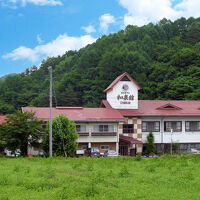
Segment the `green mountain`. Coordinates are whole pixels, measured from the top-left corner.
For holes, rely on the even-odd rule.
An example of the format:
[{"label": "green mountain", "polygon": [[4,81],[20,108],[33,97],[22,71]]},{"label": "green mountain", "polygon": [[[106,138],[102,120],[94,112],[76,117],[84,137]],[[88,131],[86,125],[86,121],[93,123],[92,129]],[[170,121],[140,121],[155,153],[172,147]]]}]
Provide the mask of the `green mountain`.
[{"label": "green mountain", "polygon": [[155,25],[151,23],[142,27],[128,25],[125,29],[113,34],[99,38],[96,42],[83,48],[78,51],[68,51],[62,56],[48,58],[42,62],[40,69],[34,66],[28,69],[23,73],[5,77],[4,81],[0,81],[0,113],[2,114],[14,112],[24,106],[49,106],[49,76],[48,67],[53,65],[54,93],[54,105],[63,106],[99,106],[100,100],[106,97],[103,91],[118,75],[127,72],[135,79],[142,89],[139,94],[139,99],[181,99],[200,100],[200,18],[188,18],[190,19],[181,18],[173,22],[165,18]]}]

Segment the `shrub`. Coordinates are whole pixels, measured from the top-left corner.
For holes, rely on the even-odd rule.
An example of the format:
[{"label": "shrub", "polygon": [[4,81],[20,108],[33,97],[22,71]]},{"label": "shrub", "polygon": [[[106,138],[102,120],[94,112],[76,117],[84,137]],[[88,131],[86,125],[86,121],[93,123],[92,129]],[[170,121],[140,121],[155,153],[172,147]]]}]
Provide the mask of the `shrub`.
[{"label": "shrub", "polygon": [[154,142],[154,137],[152,132],[151,131],[147,137],[147,141],[148,141],[147,145],[146,154],[150,155],[148,154],[152,153],[155,153],[155,148],[156,150]]},{"label": "shrub", "polygon": [[141,161],[142,159],[142,158],[141,154],[137,154],[137,156],[135,158],[136,161]]}]

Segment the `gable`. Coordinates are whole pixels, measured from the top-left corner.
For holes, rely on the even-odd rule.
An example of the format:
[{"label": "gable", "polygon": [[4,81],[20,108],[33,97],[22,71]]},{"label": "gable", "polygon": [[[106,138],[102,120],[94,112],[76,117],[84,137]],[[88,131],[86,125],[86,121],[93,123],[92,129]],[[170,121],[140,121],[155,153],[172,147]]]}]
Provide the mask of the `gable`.
[{"label": "gable", "polygon": [[114,86],[121,81],[129,81],[133,83],[137,88],[138,90],[142,89],[140,87],[132,77],[126,72],[116,78],[104,91],[105,92],[107,92],[113,89]]},{"label": "gable", "polygon": [[167,104],[166,104],[155,109],[160,110],[181,110],[183,109],[170,103],[169,103]]},{"label": "gable", "polygon": [[125,76],[119,81],[132,81],[126,76]]}]

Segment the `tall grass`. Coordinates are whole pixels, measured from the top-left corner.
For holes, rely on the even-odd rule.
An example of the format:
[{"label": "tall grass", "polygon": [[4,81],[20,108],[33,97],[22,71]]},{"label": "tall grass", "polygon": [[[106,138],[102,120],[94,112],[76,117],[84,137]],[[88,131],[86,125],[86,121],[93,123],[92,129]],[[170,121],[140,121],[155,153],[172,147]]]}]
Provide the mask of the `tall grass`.
[{"label": "tall grass", "polygon": [[145,200],[200,200],[200,155],[189,155],[173,156],[165,155],[157,158],[134,159],[130,157],[108,158],[71,158],[67,159],[63,158],[0,158],[0,200],[30,200],[35,199],[40,200],[49,199],[78,199],[82,200],[87,199],[110,200],[115,199],[132,200],[136,199]]}]

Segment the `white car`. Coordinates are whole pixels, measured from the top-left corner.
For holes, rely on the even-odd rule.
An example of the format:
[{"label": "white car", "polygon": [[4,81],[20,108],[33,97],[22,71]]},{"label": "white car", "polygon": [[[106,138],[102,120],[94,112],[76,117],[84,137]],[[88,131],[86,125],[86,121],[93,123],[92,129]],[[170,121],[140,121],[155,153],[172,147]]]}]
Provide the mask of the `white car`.
[{"label": "white car", "polygon": [[112,150],[108,150],[104,152],[104,157],[117,157],[118,156],[116,151]]},{"label": "white car", "polygon": [[189,153],[194,154],[200,154],[200,151],[196,149],[192,148],[189,150]]},{"label": "white car", "polygon": [[79,156],[83,156],[85,152],[85,150],[76,150],[76,155]]}]

